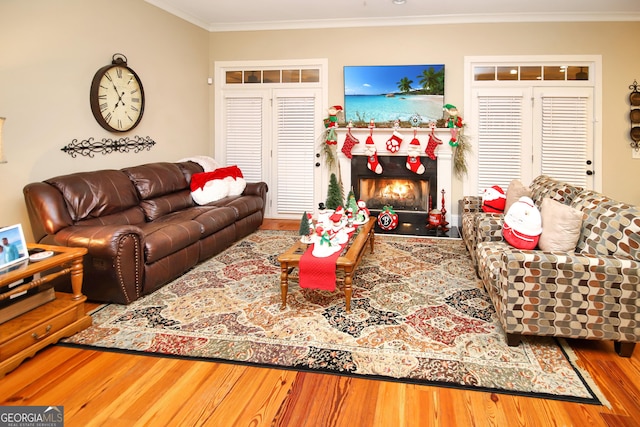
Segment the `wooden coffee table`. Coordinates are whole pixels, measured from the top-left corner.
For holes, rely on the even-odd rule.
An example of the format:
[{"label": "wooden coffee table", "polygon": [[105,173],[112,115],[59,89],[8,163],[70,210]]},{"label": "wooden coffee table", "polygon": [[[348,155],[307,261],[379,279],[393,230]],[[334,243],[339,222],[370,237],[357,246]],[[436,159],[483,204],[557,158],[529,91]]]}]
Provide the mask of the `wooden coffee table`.
[{"label": "wooden coffee table", "polygon": [[[370,242],[370,252],[373,253],[374,249],[374,226],[376,221],[376,217],[370,217],[368,222],[360,226],[357,231],[357,235],[351,239],[346,248],[346,253],[337,258],[336,265],[336,273],[343,272],[343,274],[336,276],[336,281],[344,283],[344,290],[346,302],[346,312],[350,314],[351,310],[352,282],[354,273],[358,266],[366,248],[367,242]],[[290,278],[298,278],[290,275],[294,268],[299,267],[299,261],[309,245],[299,241],[278,257],[281,267],[281,297],[282,301],[281,310],[285,310],[288,290],[288,282]]]}]

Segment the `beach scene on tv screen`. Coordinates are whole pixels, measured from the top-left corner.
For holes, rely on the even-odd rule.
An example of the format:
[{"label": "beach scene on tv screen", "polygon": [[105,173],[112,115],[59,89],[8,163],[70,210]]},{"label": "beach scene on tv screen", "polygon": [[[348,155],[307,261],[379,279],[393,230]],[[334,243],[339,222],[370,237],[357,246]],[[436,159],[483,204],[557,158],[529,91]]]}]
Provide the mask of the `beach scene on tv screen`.
[{"label": "beach scene on tv screen", "polygon": [[367,125],[372,120],[377,124],[388,124],[398,120],[403,124],[412,124],[411,119],[418,117],[422,125],[426,125],[431,121],[436,121],[443,118],[444,92],[444,64],[434,64],[430,65],[374,66],[344,66],[345,121],[350,121],[357,125]]}]

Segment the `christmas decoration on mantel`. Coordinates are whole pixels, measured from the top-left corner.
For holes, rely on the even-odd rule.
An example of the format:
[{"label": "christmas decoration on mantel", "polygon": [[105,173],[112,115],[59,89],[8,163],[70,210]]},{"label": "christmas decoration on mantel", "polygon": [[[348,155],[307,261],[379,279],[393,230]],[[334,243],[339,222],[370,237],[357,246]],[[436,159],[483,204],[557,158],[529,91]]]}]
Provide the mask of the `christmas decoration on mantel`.
[{"label": "christmas decoration on mantel", "polygon": [[71,143],[60,149],[75,158],[79,154],[83,156],[94,157],[94,153],[100,153],[104,155],[115,152],[122,153],[127,153],[131,151],[137,153],[145,150],[149,151],[156,142],[149,137],[134,136],[132,140],[128,137],[124,137],[116,139],[104,138],[100,141],[94,141],[93,137],[80,141],[73,139]]},{"label": "christmas decoration on mantel", "polygon": [[466,152],[470,150],[470,146],[463,133],[464,127],[464,122],[458,111],[457,107],[451,104],[445,104],[443,109],[448,115],[445,122],[451,133],[451,137],[448,144],[454,149],[454,172],[457,177],[461,178],[467,174]]}]

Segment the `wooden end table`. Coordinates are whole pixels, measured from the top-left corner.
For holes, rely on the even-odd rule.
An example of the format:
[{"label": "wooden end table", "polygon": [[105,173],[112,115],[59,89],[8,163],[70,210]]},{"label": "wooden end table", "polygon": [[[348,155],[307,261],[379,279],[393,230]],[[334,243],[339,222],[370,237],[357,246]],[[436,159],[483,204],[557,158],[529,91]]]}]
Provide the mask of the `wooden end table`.
[{"label": "wooden end table", "polygon": [[83,268],[82,260],[88,249],[34,244],[27,244],[29,250],[36,248],[53,251],[55,255],[36,262],[32,262],[0,275],[0,287],[40,273],[40,277],[26,284],[17,286],[10,291],[0,295],[0,300],[19,290],[25,290],[48,283],[58,277],[69,274],[71,280],[72,294],[57,292],[55,299],[5,322],[0,325],[0,378],[17,367],[27,358],[32,357],[43,348],[90,326],[92,322],[91,317],[85,313],[84,303],[87,297],[82,294]]},{"label": "wooden end table", "polygon": [[[374,253],[374,242],[375,238],[374,229],[376,218],[372,216],[367,223],[360,226],[358,233],[348,244],[345,253],[336,259],[336,272],[342,271],[344,273],[342,279],[337,275],[337,282],[343,282],[346,304],[346,312],[351,314],[352,279],[355,272],[365,251],[366,246],[368,241],[370,244],[370,252]],[[277,258],[281,266],[281,297],[282,301],[281,310],[285,310],[288,290],[288,282],[290,278],[297,278],[290,275],[294,268],[299,267],[299,261],[309,245],[298,241],[291,247]]]}]

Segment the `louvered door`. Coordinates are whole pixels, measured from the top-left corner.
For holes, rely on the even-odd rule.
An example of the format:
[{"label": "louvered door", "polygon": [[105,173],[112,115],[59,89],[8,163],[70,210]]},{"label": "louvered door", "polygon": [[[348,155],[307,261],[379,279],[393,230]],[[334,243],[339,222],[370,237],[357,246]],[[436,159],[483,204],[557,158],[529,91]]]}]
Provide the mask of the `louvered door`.
[{"label": "louvered door", "polygon": [[587,188],[593,188],[592,160],[593,156],[593,100],[591,88],[536,88],[525,87],[521,88],[475,89],[472,98],[474,115],[474,134],[470,136],[474,153],[468,161],[474,162],[469,169],[475,177],[478,195],[486,188],[496,184],[506,189],[513,178],[518,178],[527,185],[538,175],[543,174]]},{"label": "louvered door", "polygon": [[251,91],[230,91],[223,96],[222,128],[221,132],[223,144],[216,146],[216,157],[220,157],[226,165],[239,165],[247,182],[266,181],[269,187],[266,216],[270,218],[280,218],[299,219],[303,212],[314,212],[315,202],[320,194],[318,173],[319,169],[315,167],[315,145],[322,130],[321,101],[317,90],[311,89],[265,90]]},{"label": "louvered door", "polygon": [[561,89],[547,88],[534,89],[534,123],[540,124],[534,128],[533,140],[535,149],[533,169],[541,173],[584,188],[593,188],[593,169],[592,165],[593,155],[593,109],[592,88],[565,88]]},{"label": "louvered door", "polygon": [[316,91],[296,90],[298,91],[274,91],[274,126],[275,150],[274,155],[276,167],[274,178],[275,185],[273,190],[276,203],[271,213],[277,218],[300,218],[303,212],[314,212],[316,196],[315,192],[317,179],[314,156],[316,143],[319,133],[319,126],[322,122],[319,112],[319,104]]},{"label": "louvered door", "polygon": [[224,98],[225,127],[224,131],[225,149],[223,161],[225,165],[238,165],[242,172],[247,182],[258,182],[264,180],[263,173],[263,144],[265,139],[264,130],[264,117],[268,100],[263,93],[249,93],[245,94],[235,94]]}]

